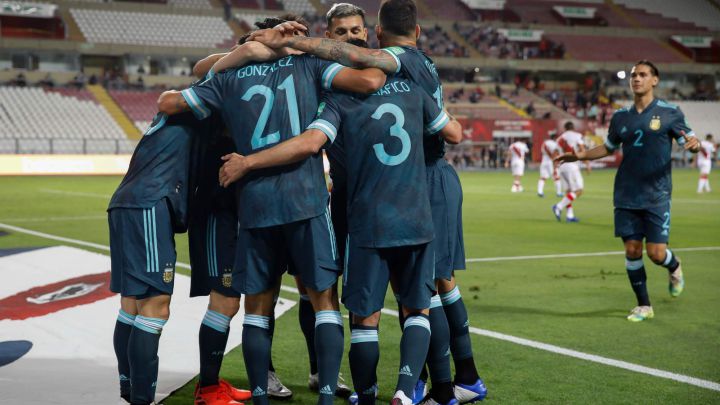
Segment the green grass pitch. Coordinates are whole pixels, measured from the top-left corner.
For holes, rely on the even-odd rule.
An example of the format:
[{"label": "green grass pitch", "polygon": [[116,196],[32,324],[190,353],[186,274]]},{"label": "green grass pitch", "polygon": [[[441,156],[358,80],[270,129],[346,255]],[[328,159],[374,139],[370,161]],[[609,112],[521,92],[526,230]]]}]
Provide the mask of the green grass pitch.
[{"label": "green grass pitch", "polygon": [[[469,261],[467,271],[459,272],[457,278],[469,313],[472,326],[581,352],[720,383],[720,250],[678,251],[686,277],[686,291],[677,299],[669,298],[666,270],[645,259],[648,276],[648,287],[657,317],[637,325],[624,320],[635,301],[625,273],[623,254],[621,241],[613,237],[612,183],[615,170],[600,170],[585,175],[586,192],[574,205],[580,224],[557,223],[549,208],[555,201],[552,183],[547,183],[545,199],[534,195],[538,172],[529,172],[524,178],[525,193],[510,194],[511,178],[510,173],[461,173],[464,192],[464,228],[467,258],[484,258],[575,253],[612,252],[597,256],[561,257],[518,260]],[[720,403],[718,391],[525,346],[495,338],[474,334],[472,339],[477,366],[489,389],[488,403]],[[120,177],[0,177],[0,223],[60,236],[106,245],[108,241],[105,207]],[[675,248],[720,247],[720,180],[711,175],[717,191],[709,194],[696,195],[697,171],[675,170],[670,245]],[[308,371],[304,341],[297,322],[297,307],[278,319],[272,356],[281,379],[296,393],[289,403],[310,404],[316,400],[306,387]],[[393,392],[398,361],[399,328],[396,318],[384,315],[381,328],[380,399],[387,404]],[[239,387],[247,385],[240,348],[227,355],[221,375]],[[55,245],[63,243],[14,231],[0,238],[0,248]],[[194,380],[163,402],[167,404],[190,404]],[[177,237],[178,261],[188,262],[186,234]],[[349,383],[350,375],[346,355],[341,370]],[[284,291],[281,296],[295,301],[298,296]],[[389,294],[386,307],[397,309]],[[346,330],[346,352],[349,348],[349,334]],[[191,347],[187,355],[196,355]]]}]

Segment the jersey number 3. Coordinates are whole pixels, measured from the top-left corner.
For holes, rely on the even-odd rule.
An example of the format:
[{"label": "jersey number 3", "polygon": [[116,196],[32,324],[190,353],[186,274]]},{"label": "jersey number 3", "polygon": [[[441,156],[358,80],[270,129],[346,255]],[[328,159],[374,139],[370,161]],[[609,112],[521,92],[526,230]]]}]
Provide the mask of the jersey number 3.
[{"label": "jersey number 3", "polygon": [[373,145],[376,156],[381,163],[390,166],[395,166],[400,164],[406,160],[410,153],[411,147],[411,142],[410,137],[406,130],[403,128],[405,120],[404,113],[396,104],[386,103],[379,106],[372,115],[371,118],[378,120],[385,114],[391,114],[396,120],[395,124],[390,127],[390,135],[397,138],[401,141],[402,147],[401,151],[395,155],[390,155],[386,152],[385,147],[381,142]]},{"label": "jersey number 3", "polygon": [[[262,85],[254,85],[248,89],[242,97],[242,101],[249,101],[256,95],[261,95],[266,99],[252,135],[251,144],[253,150],[277,143],[279,142],[281,137],[279,131],[263,136],[267,122],[272,111],[275,95],[273,91],[270,87]],[[300,126],[299,115],[293,76],[289,75],[276,89],[286,91],[286,96],[287,106],[290,117],[292,135],[295,136],[300,133]]]}]

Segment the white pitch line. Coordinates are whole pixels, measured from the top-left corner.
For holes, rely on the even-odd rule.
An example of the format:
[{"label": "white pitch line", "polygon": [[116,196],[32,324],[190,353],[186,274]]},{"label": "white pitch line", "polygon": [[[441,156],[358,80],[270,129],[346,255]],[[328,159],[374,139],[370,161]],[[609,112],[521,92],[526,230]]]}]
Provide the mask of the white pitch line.
[{"label": "white pitch line", "polygon": [[[501,261],[524,260],[547,259],[585,257],[599,256],[614,255],[622,255],[626,253],[623,251],[609,251],[607,252],[595,252],[575,253],[561,254],[539,255],[515,256],[490,257],[486,258],[470,258],[466,259],[466,262],[490,262]],[[714,246],[710,246],[708,247],[680,248],[672,248],[673,253],[674,252],[705,251],[715,251],[720,250],[720,247]]]},{"label": "white pitch line", "polygon": [[49,221],[54,222],[71,221],[94,220],[107,219],[107,215],[96,215],[94,216],[64,216],[46,217],[24,218],[0,218],[0,222],[45,222]]},{"label": "white pitch line", "polygon": [[[672,380],[699,387],[716,391],[720,391],[720,383],[647,367],[623,361],[590,354],[532,340],[474,327],[470,327],[470,331],[475,334],[517,344],[596,363],[623,369],[639,373]],[[111,249],[107,246],[93,243],[44,233],[0,223],[0,227],[10,230],[40,237],[108,251]],[[281,290],[296,294],[300,293],[295,287],[281,285]],[[398,318],[398,312],[390,309],[383,309],[382,313]],[[685,248],[684,251],[699,250],[720,250],[719,246],[708,248]],[[177,267],[190,269],[190,265],[178,262]]]},{"label": "white pitch line", "polygon": [[53,189],[39,189],[40,192],[70,196],[85,197],[100,198],[108,200],[111,198],[111,195],[95,193],[82,192],[68,191]]}]

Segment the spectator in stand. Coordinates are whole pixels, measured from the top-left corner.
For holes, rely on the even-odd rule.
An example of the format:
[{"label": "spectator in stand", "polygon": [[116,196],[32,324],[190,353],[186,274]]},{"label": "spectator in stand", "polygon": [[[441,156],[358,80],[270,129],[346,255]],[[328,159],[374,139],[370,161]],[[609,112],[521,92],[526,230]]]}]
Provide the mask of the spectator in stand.
[{"label": "spectator in stand", "polygon": [[529,116],[534,118],[536,110],[534,106],[534,105],[533,101],[530,101],[527,106],[526,105],[525,111]]},{"label": "spectator in stand", "polygon": [[50,73],[46,73],[48,74],[41,80],[37,83],[40,85],[47,88],[52,88],[56,85]]},{"label": "spectator in stand", "polygon": [[90,77],[88,81],[89,84],[92,85],[97,85],[98,83],[98,79],[96,75],[96,74],[93,73]]},{"label": "spectator in stand", "polygon": [[85,86],[86,78],[82,70],[73,78],[73,80],[69,82],[72,85],[78,88],[78,89],[82,89]]}]

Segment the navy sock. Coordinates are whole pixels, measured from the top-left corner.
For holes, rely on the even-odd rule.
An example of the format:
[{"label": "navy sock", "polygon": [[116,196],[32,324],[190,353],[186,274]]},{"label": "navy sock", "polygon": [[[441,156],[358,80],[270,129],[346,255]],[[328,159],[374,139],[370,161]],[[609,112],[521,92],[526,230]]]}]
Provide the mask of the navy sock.
[{"label": "navy sock", "polygon": [[131,403],[136,404],[148,404],[154,401],[158,373],[159,359],[157,355],[158,351],[161,332],[167,320],[164,319],[145,317],[138,315],[135,319],[129,341],[128,348],[128,353],[132,391],[131,394]]},{"label": "navy sock", "polygon": [[632,258],[626,257],[626,269],[633,290],[637,298],[638,306],[651,306],[647,290],[646,281],[646,274],[642,257],[638,258]]},{"label": "navy sock", "polygon": [[376,371],[379,360],[378,328],[374,327],[358,325],[352,325],[351,344],[349,357],[353,386],[358,395],[359,404],[375,404],[375,387],[377,383]]},{"label": "navy sock", "polygon": [[444,403],[450,400],[453,396],[452,386],[448,383],[452,380],[450,365],[450,349],[449,345],[450,335],[447,319],[444,311],[442,307],[442,303],[439,295],[434,295],[431,300],[429,320],[432,332],[430,338],[429,348],[427,362],[428,367],[433,389],[433,398],[440,403]]},{"label": "navy sock", "polygon": [[472,345],[469,330],[469,321],[467,311],[458,288],[456,285],[451,291],[441,294],[441,298],[448,322],[450,333],[450,346],[456,371],[455,382],[470,385],[475,383],[479,378],[479,376],[474,362]]},{"label": "navy sock", "polygon": [[319,396],[318,403],[329,404],[333,404],[344,347],[344,333],[342,316],[339,311],[326,310],[317,312],[315,326],[315,346],[317,357],[319,380]]},{"label": "navy sock", "polygon": [[131,393],[130,376],[130,367],[128,357],[128,346],[130,337],[135,319],[135,315],[132,315],[120,309],[116,323],[113,338],[113,343],[114,349],[118,363],[118,370],[120,386],[120,393],[121,397],[129,402]]},{"label": "navy sock", "polygon": [[[271,345],[271,350],[270,354],[268,370],[271,372],[275,372],[275,369],[272,358],[272,342],[274,337],[275,325],[275,318],[274,309],[273,307],[273,312],[269,322],[269,330]],[[277,303],[277,297],[273,304],[274,307]]]},{"label": "navy sock", "polygon": [[396,391],[402,391],[407,397],[411,398],[421,370],[427,357],[430,340],[430,327],[429,316],[422,314],[414,314],[407,317],[404,323],[402,336],[400,344],[400,366],[398,374],[398,382],[396,387]]},{"label": "navy sock", "polygon": [[270,317],[259,315],[246,314],[243,325],[242,340],[243,355],[246,369],[252,393],[252,401],[254,405],[265,405],[270,403],[267,394],[268,370],[270,359],[271,344],[270,327]]},{"label": "navy sock", "polygon": [[299,323],[307,345],[310,368],[310,373],[315,375],[318,371],[317,357],[315,349],[315,312],[307,295],[301,295],[299,305],[299,311],[298,315],[299,319]]},{"label": "navy sock", "polygon": [[680,264],[676,257],[670,249],[666,249],[666,257],[664,261],[661,265],[662,266],[668,269],[669,272],[673,273],[678,268]]},{"label": "navy sock", "polygon": [[204,387],[219,384],[219,375],[229,334],[229,326],[231,318],[220,313],[208,309],[201,324],[199,334],[200,365],[199,386]]}]

